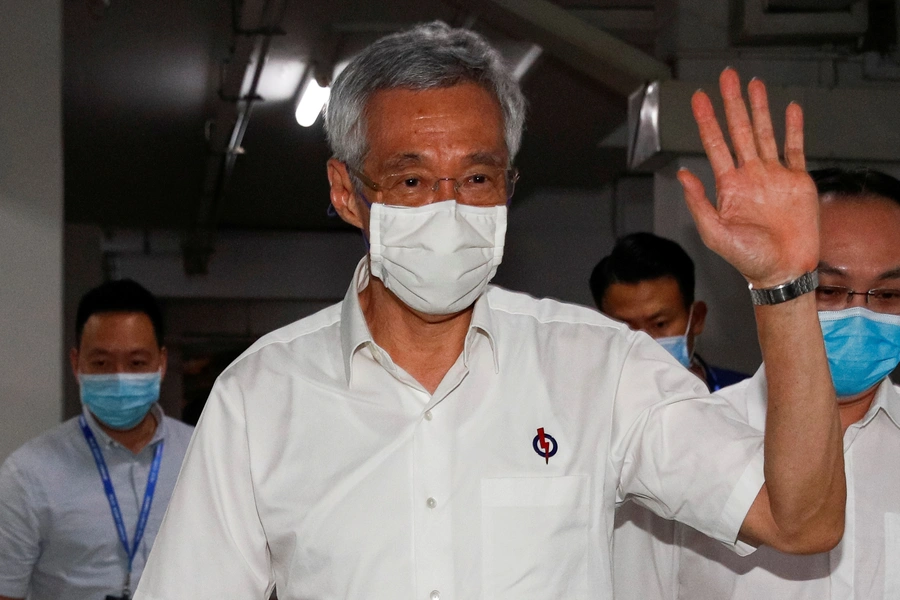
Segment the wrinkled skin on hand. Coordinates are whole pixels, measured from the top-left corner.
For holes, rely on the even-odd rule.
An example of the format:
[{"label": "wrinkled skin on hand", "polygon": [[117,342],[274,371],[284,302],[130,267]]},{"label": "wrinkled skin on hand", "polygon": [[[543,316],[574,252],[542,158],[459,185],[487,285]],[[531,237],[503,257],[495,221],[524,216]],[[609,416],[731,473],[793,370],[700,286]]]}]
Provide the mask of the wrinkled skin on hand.
[{"label": "wrinkled skin on hand", "polygon": [[686,202],[704,243],[740,271],[756,289],[780,285],[816,268],[819,254],[818,198],[815,185],[807,173],[803,147],[803,114],[799,105],[792,103],[786,108],[786,131],[784,149],[784,162],[780,159],[772,125],[765,85],[755,78],[747,85],[752,116],[747,112],[737,72],[728,67],[720,76],[720,90],[724,103],[727,126],[734,148],[734,157],[728,147],[708,96],[701,90],[692,96],[692,108],[704,148],[712,166],[716,183],[716,204],[710,203],[700,179],[685,169],[677,174],[684,190]]}]

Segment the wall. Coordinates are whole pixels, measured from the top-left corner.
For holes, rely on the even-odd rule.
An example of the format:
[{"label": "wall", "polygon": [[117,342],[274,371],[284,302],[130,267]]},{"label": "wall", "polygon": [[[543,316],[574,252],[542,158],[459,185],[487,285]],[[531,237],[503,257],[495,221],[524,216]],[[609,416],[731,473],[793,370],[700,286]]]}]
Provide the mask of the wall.
[{"label": "wall", "polygon": [[[75,326],[78,304],[82,296],[104,281],[102,242],[103,236],[99,226],[82,224],[66,224],[64,239],[64,296],[63,325],[64,355],[76,345]],[[67,359],[63,367],[63,384],[64,394],[63,419],[77,415],[81,410],[78,384]]]},{"label": "wall", "polygon": [[514,205],[510,213],[505,256],[494,281],[499,285],[539,297],[550,297],[594,307],[587,281],[593,268],[600,259],[610,252],[617,238],[630,232],[651,230],[653,222],[653,179],[646,177],[634,177],[621,180],[598,191],[564,190],[542,190]]},{"label": "wall", "polygon": [[0,328],[0,397],[4,416],[0,421],[0,461],[25,441],[60,421],[61,413],[62,383],[62,263],[63,225],[61,111],[61,0],[30,0],[26,2],[4,1],[0,13],[0,139],[4,147],[0,153]]}]

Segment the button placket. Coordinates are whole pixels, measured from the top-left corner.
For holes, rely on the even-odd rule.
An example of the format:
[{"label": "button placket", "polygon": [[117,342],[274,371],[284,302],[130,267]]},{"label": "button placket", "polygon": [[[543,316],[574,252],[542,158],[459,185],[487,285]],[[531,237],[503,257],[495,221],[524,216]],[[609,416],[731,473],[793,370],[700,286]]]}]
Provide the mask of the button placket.
[{"label": "button placket", "polygon": [[[450,497],[449,490],[452,464],[451,459],[454,434],[452,427],[452,417],[448,418],[446,411],[453,401],[452,393],[448,396],[429,398],[430,405],[421,415],[421,420],[416,430],[416,479],[414,487],[416,498],[416,535],[415,539],[417,594],[421,598],[453,598],[454,559],[452,549],[452,531],[451,509],[443,500]],[[439,419],[436,413],[439,408],[442,412]]]}]

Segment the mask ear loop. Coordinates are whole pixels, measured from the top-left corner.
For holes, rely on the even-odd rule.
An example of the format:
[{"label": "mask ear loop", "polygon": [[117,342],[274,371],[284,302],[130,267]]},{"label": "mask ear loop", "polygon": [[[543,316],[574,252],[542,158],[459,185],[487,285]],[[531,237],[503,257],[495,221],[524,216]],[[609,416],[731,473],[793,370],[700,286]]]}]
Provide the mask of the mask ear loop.
[{"label": "mask ear loop", "polygon": [[[689,313],[689,317],[686,329],[684,333],[686,344],[688,340],[688,333],[690,332],[694,306],[692,303]],[[689,350],[689,360],[690,364],[694,364],[693,363],[696,347],[696,339]]]},{"label": "mask ear loop", "polygon": [[[364,228],[360,228],[360,232],[363,238],[367,254],[370,250],[370,243],[367,235]],[[372,202],[368,201],[364,194],[358,191],[359,196],[363,201],[366,205],[369,210],[371,216],[371,212]]]}]

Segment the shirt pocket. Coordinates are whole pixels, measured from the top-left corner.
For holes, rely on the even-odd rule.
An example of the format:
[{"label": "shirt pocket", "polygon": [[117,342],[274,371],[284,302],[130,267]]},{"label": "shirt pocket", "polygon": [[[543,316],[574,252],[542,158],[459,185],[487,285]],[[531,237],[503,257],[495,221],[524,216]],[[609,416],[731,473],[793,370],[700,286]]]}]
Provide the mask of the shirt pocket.
[{"label": "shirt pocket", "polygon": [[588,599],[589,476],[566,476],[537,478],[501,478],[483,479],[481,483],[482,508],[483,578],[484,600],[546,600],[550,598]]},{"label": "shirt pocket", "polygon": [[900,599],[900,563],[900,513],[884,513],[884,542],[885,546],[884,567],[884,600],[895,600]]}]

